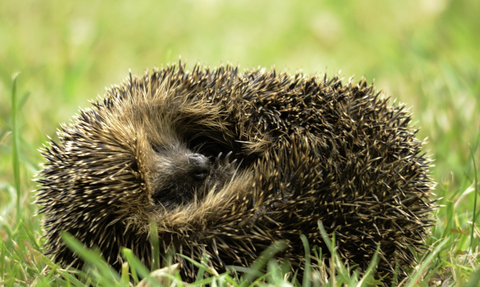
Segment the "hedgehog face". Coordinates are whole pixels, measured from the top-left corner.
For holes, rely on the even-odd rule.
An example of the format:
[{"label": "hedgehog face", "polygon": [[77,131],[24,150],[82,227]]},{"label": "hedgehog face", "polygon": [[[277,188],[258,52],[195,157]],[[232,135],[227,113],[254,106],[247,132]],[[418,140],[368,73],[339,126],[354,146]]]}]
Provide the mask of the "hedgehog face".
[{"label": "hedgehog face", "polygon": [[187,149],[177,145],[172,146],[157,148],[155,152],[152,174],[151,179],[152,197],[156,204],[160,204],[167,208],[174,207],[184,203],[189,202],[197,196],[200,196],[199,191],[203,190],[210,172],[211,167],[210,160],[206,157],[200,154],[194,153]]},{"label": "hedgehog face", "polygon": [[192,203],[196,200],[200,200],[209,192],[222,187],[233,176],[236,160],[230,161],[231,152],[222,160],[222,151],[215,157],[193,152],[182,144],[171,145],[155,148],[151,170],[150,182],[152,198],[157,205],[161,205],[165,208],[172,209],[184,204]]}]

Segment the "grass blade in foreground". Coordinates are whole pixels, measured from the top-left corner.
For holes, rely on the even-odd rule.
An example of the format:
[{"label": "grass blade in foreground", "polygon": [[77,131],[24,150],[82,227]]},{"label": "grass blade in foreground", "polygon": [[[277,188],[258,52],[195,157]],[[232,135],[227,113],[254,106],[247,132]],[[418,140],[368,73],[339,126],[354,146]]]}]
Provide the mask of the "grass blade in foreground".
[{"label": "grass blade in foreground", "polygon": [[[266,249],[261,254],[247,270],[246,274],[242,280],[243,281],[241,285],[243,287],[248,286],[249,282],[251,282],[255,277],[264,275],[260,270],[266,265],[270,258],[271,258],[277,253],[287,247],[286,242],[282,241],[275,242]],[[244,269],[235,267],[233,268],[241,271]]]},{"label": "grass blade in foreground", "polygon": [[480,267],[469,280],[468,284],[464,286],[467,287],[475,287],[480,286]]},{"label": "grass blade in foreground", "polygon": [[139,275],[147,280],[149,284],[152,284],[149,286],[159,286],[159,283],[154,280],[150,275],[150,273],[148,269],[141,263],[139,259],[135,257],[135,256],[131,250],[123,247],[122,252],[123,254],[126,259],[131,267],[132,276],[134,276],[135,280],[135,282],[138,282],[138,278],[136,278],[137,276],[132,274],[137,273],[134,271],[138,271]]},{"label": "grass blade in foreground", "polygon": [[18,110],[17,101],[17,91],[16,84],[19,73],[13,75],[12,100],[12,107],[11,114],[13,139],[12,144],[12,156],[14,179],[17,198],[17,220],[21,219],[21,208],[20,203],[21,199],[20,188],[19,153],[18,144],[19,133],[18,131],[17,114]]},{"label": "grass blade in foreground", "polygon": [[119,284],[121,283],[121,279],[118,273],[109,265],[105,262],[99,254],[87,248],[81,244],[78,240],[68,233],[65,232],[62,236],[62,238],[67,246],[79,255],[81,259],[90,264],[94,267],[98,269],[99,274],[95,274],[97,278],[100,285],[105,284],[102,286],[110,286],[115,283]]},{"label": "grass blade in foreground", "polygon": [[474,200],[473,213],[472,222],[472,226],[470,235],[471,245],[470,252],[475,252],[475,247],[474,249],[475,243],[475,239],[474,232],[476,224],[476,209],[477,205],[478,189],[478,183],[477,174],[476,163],[474,155],[474,152],[470,146],[471,155],[474,171],[474,193],[475,191]]},{"label": "grass blade in foreground", "polygon": [[417,285],[421,279],[421,277],[427,269],[433,259],[442,251],[447,248],[446,244],[450,239],[450,237],[446,237],[448,238],[443,239],[427,257],[422,263],[416,272],[415,272],[406,286],[408,287],[412,287]]}]

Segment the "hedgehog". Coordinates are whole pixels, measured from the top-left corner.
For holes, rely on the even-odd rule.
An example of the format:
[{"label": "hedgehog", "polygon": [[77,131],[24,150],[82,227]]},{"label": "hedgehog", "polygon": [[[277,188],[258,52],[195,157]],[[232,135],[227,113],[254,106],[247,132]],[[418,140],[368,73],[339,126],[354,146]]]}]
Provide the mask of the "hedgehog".
[{"label": "hedgehog", "polygon": [[379,247],[378,277],[390,278],[397,267],[403,275],[415,261],[415,252],[425,248],[425,237],[432,222],[429,212],[434,206],[431,196],[433,184],[429,171],[432,162],[422,149],[424,142],[416,139],[417,129],[410,125],[411,116],[403,105],[392,105],[364,79],[356,83],[352,78],[346,83],[337,75],[330,79],[326,76],[280,73],[263,69],[239,71],[238,67],[228,65],[213,69],[196,65],[190,72],[180,63],[137,76],[132,74],[120,85],[113,86],[88,109],[81,110],[71,123],[58,130],[59,142],[52,141],[41,151],[46,161],[38,177],[39,186],[37,200],[44,218],[46,253],[63,266],[83,267],[84,262],[62,241],[62,233],[68,232],[89,248],[97,248],[109,264],[119,270],[124,260],[120,249],[129,248],[147,267],[152,268],[153,254],[152,238],[157,239],[161,258],[165,258],[170,249],[175,250],[174,260],[181,264],[181,274],[185,280],[194,280],[197,269],[181,255],[200,261],[206,255],[215,270],[227,270],[228,266],[250,266],[267,247],[278,241],[285,241],[285,248],[275,256],[279,260],[286,260],[301,274],[305,257],[301,234],[306,237],[310,246],[318,246],[326,257],[330,254],[318,228],[318,222],[322,223],[328,235],[336,237],[337,252],[347,264],[365,270]]}]

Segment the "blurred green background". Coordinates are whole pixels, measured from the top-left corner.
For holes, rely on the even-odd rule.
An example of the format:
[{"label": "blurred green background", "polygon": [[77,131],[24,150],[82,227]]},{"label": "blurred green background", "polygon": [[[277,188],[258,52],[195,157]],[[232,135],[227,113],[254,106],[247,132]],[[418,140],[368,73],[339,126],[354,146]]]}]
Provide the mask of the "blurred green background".
[{"label": "blurred green background", "polygon": [[[11,112],[12,74],[21,72],[18,81],[18,95],[22,104],[19,117],[22,184],[27,204],[32,198],[25,191],[35,189],[35,184],[30,180],[42,159],[37,150],[49,135],[55,139],[55,131],[61,122],[68,122],[80,107],[89,107],[87,100],[103,95],[104,87],[121,82],[130,72],[143,73],[146,69],[178,62],[180,56],[190,70],[197,62],[212,67],[229,63],[248,69],[263,67],[294,73],[300,71],[309,74],[327,74],[332,76],[339,71],[347,79],[354,74],[358,81],[362,76],[374,81],[379,90],[410,107],[417,127],[421,127],[418,138],[429,138],[426,148],[435,160],[434,178],[441,183],[448,182],[450,186],[460,186],[460,181],[472,178],[471,148],[475,151],[478,144],[480,119],[480,1],[417,0],[397,1],[371,0],[351,1],[223,1],[219,0],[197,1],[83,1],[1,0],[0,5],[0,173],[2,188],[12,183],[10,118]],[[437,193],[444,193],[440,183]]]}]

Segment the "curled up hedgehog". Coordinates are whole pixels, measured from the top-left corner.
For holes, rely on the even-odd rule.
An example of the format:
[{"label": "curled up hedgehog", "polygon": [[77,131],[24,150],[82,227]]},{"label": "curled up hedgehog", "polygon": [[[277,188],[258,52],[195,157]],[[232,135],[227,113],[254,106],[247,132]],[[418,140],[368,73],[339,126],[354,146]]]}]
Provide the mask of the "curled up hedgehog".
[{"label": "curled up hedgehog", "polygon": [[390,277],[396,267],[402,272],[414,263],[414,250],[423,248],[426,229],[432,223],[427,212],[434,207],[429,198],[433,184],[429,174],[430,161],[421,150],[422,142],[415,138],[417,130],[409,126],[411,116],[400,106],[390,106],[366,81],[342,83],[339,78],[281,74],[256,70],[240,73],[236,67],[226,66],[211,70],[196,65],[191,73],[181,64],[155,70],[140,77],[132,75],[121,85],[108,89],[104,98],[93,103],[93,108],[82,110],[71,125],[64,125],[58,133],[59,142],[52,141],[43,151],[46,162],[40,175],[37,201],[45,218],[47,253],[64,266],[82,267],[83,263],[64,243],[60,235],[67,231],[89,248],[97,248],[112,266],[119,270],[123,260],[120,249],[127,247],[148,267],[152,266],[151,222],[156,226],[161,257],[172,247],[176,253],[174,259],[181,264],[181,273],[185,280],[192,280],[196,274],[195,268],[179,254],[201,261],[204,255],[209,255],[211,267],[224,271],[227,265],[248,266],[273,242],[283,240],[287,247],[276,256],[288,259],[293,268],[301,270],[304,248],[300,235],[305,235],[311,246],[319,246],[329,256],[318,227],[320,220],[329,236],[335,235],[339,255],[349,264],[365,270],[380,244],[378,276]]}]

